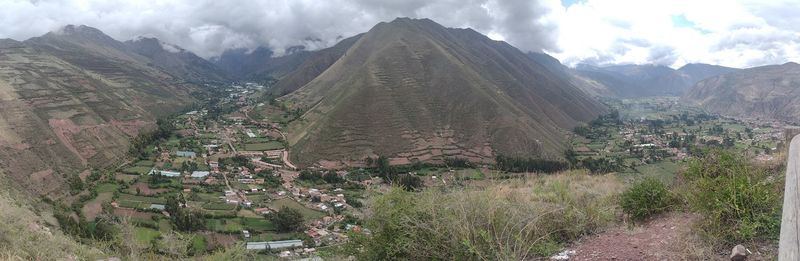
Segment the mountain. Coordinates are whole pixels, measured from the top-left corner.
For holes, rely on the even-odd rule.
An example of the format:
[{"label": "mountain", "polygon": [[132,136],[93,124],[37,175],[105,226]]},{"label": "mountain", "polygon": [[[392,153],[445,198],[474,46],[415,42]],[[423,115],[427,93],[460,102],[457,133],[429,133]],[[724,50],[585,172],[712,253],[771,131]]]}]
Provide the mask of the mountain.
[{"label": "mountain", "polygon": [[275,56],[273,51],[264,47],[259,47],[253,50],[242,48],[225,50],[219,57],[212,60],[213,63],[224,71],[232,78],[237,80],[262,81],[272,79],[279,79],[295,70],[310,56],[312,52],[306,51],[301,47],[288,48],[283,56]]},{"label": "mountain", "polygon": [[529,52],[527,55],[535,62],[545,67],[549,71],[563,80],[568,82],[578,87],[585,92],[595,97],[612,97],[614,95],[608,87],[598,81],[583,76],[576,72],[575,70],[564,65],[556,58],[544,53]]},{"label": "mountain", "polygon": [[686,90],[697,82],[706,78],[735,71],[738,69],[706,64],[688,64],[677,70],[665,66],[648,64],[644,65],[613,65],[600,67],[580,64],[575,69],[575,74],[588,81],[604,87],[613,96],[623,98],[655,96],[678,96],[683,94]]},{"label": "mountain", "polygon": [[800,66],[796,63],[788,63],[781,65],[774,65],[751,68],[713,77],[699,82],[688,91],[683,100],[712,112],[730,116],[760,118],[766,118],[800,122]]},{"label": "mountain", "polygon": [[428,19],[399,18],[389,23],[380,23],[363,35],[333,64],[307,84],[281,99],[305,111],[301,119],[293,122],[288,131],[293,160],[305,165],[331,160],[335,161],[354,162],[379,155],[392,157],[394,163],[441,160],[446,157],[463,157],[475,161],[491,162],[496,155],[549,158],[560,158],[565,148],[566,130],[580,123],[593,119],[608,109],[576,87],[558,77],[507,43],[493,40],[470,29],[446,28]]},{"label": "mountain", "polygon": [[297,69],[286,75],[277,82],[274,88],[275,92],[282,95],[287,94],[296,90],[305,85],[325,71],[343,55],[363,34],[360,34],[341,41],[332,47],[313,52]]},{"label": "mountain", "polygon": [[66,26],[60,30],[21,42],[10,40],[0,40],[0,127],[0,167],[22,187],[33,192],[55,198],[63,195],[69,177],[78,173],[88,173],[88,169],[114,166],[126,153],[130,138],[138,133],[140,129],[152,126],[158,116],[175,112],[194,101],[190,94],[200,88],[153,65],[155,61],[134,52],[124,43],[117,41],[98,30],[87,26]]},{"label": "mountain", "polygon": [[166,72],[179,78],[195,82],[226,82],[228,77],[225,72],[212,63],[196,55],[177,46],[162,42],[155,38],[140,37],[136,39],[127,41],[124,43],[134,52],[150,59],[153,65]]}]

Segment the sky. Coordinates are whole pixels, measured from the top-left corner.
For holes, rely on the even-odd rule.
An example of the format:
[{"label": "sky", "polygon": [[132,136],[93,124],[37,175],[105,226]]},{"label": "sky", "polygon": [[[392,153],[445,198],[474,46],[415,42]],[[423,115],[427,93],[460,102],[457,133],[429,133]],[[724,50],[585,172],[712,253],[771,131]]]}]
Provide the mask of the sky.
[{"label": "sky", "polygon": [[280,54],[285,48],[302,45],[311,50],[331,46],[343,38],[367,31],[380,21],[390,21],[397,17],[429,18],[447,27],[470,27],[496,40],[504,40],[524,51],[545,52],[572,66],[582,62],[596,65],[619,64],[658,64],[676,68],[688,63],[707,63],[742,68],[800,60],[800,0],[389,0],[151,0],[147,1],[131,0],[0,0],[0,38],[23,40],[57,30],[67,24],[92,26],[121,41],[141,36],[156,37],[165,42],[175,44],[206,58],[217,56],[227,49],[266,46]]}]

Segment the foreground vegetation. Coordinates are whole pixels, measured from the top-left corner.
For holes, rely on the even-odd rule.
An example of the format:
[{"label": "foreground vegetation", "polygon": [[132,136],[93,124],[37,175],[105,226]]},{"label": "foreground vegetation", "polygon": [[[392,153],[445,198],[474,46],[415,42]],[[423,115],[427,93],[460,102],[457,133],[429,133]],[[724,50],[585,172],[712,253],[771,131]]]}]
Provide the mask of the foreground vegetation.
[{"label": "foreground vegetation", "polygon": [[375,198],[372,204],[373,215],[367,220],[367,227],[372,230],[373,236],[356,235],[347,251],[361,260],[425,260],[430,259],[453,260],[519,260],[547,256],[560,249],[562,245],[586,234],[592,233],[614,221],[619,209],[614,202],[616,193],[622,189],[622,184],[614,175],[590,176],[586,172],[578,171],[556,175],[536,177],[528,180],[513,180],[495,184],[484,189],[474,188],[462,188],[450,190],[429,189],[416,193],[397,188]]}]

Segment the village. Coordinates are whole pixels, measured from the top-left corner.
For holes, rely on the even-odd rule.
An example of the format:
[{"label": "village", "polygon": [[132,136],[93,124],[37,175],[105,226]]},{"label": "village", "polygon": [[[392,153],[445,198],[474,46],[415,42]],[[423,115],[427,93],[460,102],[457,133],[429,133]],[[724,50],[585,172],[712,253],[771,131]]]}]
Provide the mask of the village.
[{"label": "village", "polygon": [[[88,221],[105,214],[128,220],[135,225],[136,240],[144,244],[157,244],[162,235],[178,229],[191,235],[193,253],[199,254],[240,244],[249,251],[294,258],[314,255],[317,249],[340,244],[346,240],[349,233],[370,233],[360,226],[361,207],[367,188],[381,185],[381,179],[362,175],[355,179],[345,171],[298,170],[290,161],[281,127],[282,122],[273,122],[266,117],[257,121],[250,118],[247,112],[258,106],[270,106],[258,101],[265,87],[251,82],[221,89],[217,99],[208,107],[182,113],[164,124],[170,130],[164,137],[139,149],[137,158],[117,170],[111,181],[94,186],[97,197],[86,202],[80,211]],[[281,211],[301,214],[292,221],[300,224],[290,228],[273,223],[273,216],[287,216]],[[273,112],[291,114],[275,107]],[[177,203],[178,209],[170,206]]]},{"label": "village", "polygon": [[[136,157],[115,171],[112,178],[92,188],[97,196],[81,205],[81,213],[88,221],[104,214],[127,220],[135,226],[135,239],[143,244],[163,245],[163,236],[177,230],[191,237],[191,251],[197,255],[224,248],[241,247],[251,252],[293,259],[316,256],[325,249],[342,245],[355,233],[369,233],[360,222],[370,193],[385,191],[389,186],[371,169],[328,170],[320,168],[298,169],[291,161],[283,127],[299,116],[299,111],[291,111],[267,96],[263,85],[246,83],[222,87],[205,105],[180,114],[159,125],[159,137],[147,139],[131,153]],[[618,173],[622,176],[651,175],[670,181],[688,159],[705,148],[717,146],[736,149],[760,160],[769,161],[783,144],[785,129],[790,128],[782,122],[723,118],[682,106],[673,98],[648,98],[644,99],[606,101],[612,109],[610,113],[574,130],[571,149],[565,153],[571,165],[588,169],[593,173]],[[455,160],[445,167],[429,166],[408,169],[406,175],[414,177],[421,186],[476,185],[495,179],[522,175],[509,173],[486,165],[477,166]]]},{"label": "village", "polygon": [[736,119],[707,114],[697,109],[680,104],[677,97],[657,97],[606,101],[614,110],[608,115],[603,116],[585,126],[575,127],[571,153],[575,160],[594,172],[617,172],[621,173],[663,175],[667,181],[691,157],[701,154],[705,148],[718,148],[733,149],[751,158],[765,162],[775,160],[774,154],[780,151],[786,143],[786,133],[793,133],[797,128],[784,122],[773,120],[749,119]]}]

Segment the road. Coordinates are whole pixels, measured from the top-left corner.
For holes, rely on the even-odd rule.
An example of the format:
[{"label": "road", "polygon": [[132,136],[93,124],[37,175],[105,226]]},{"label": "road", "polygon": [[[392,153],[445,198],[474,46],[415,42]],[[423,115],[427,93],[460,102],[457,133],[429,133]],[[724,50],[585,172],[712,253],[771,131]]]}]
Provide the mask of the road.
[{"label": "road", "polygon": [[[297,168],[295,165],[290,162],[289,155],[289,148],[287,147],[288,148],[284,148],[281,158],[282,161],[285,166],[293,170],[296,170]],[[249,107],[247,108],[243,108],[243,112],[247,119],[255,123],[259,123],[258,122],[254,120],[249,116],[248,112],[250,108]],[[288,141],[288,140],[284,132],[279,129],[275,128],[274,128],[282,137],[284,141]]]}]

